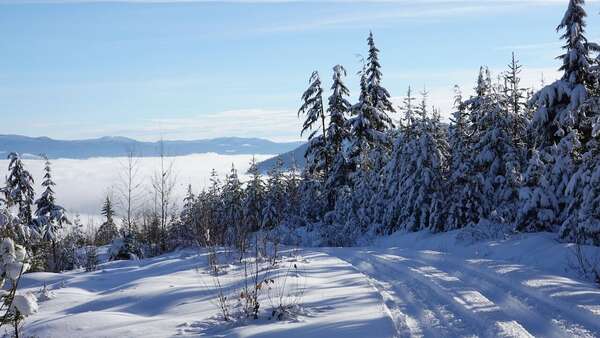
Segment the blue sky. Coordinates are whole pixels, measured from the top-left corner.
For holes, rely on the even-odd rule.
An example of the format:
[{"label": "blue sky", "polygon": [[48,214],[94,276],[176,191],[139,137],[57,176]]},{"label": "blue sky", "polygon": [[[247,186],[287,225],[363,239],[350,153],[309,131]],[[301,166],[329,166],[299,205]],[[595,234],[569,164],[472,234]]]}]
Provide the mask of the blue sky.
[{"label": "blue sky", "polygon": [[[385,85],[398,101],[409,84],[421,91],[425,85],[430,92],[430,103],[440,107],[446,116],[450,113],[453,84],[460,84],[469,93],[480,65],[488,65],[496,74],[504,69],[514,49],[524,67],[524,84],[538,86],[542,72],[548,81],[555,79],[560,42],[554,29],[562,17],[567,1],[440,0],[372,2],[341,1],[329,2],[234,1],[230,2],[172,1],[0,0],[0,132],[70,139],[117,135],[149,140],[164,137],[170,139],[192,139],[223,136],[253,136],[281,140],[299,140],[300,123],[295,114],[311,71],[319,70],[326,86],[330,85],[331,67],[340,62],[349,70],[348,85],[356,92],[356,72],[360,66],[358,55],[366,52],[366,37],[371,29],[381,53]],[[588,38],[600,38],[600,4],[588,1]]]}]

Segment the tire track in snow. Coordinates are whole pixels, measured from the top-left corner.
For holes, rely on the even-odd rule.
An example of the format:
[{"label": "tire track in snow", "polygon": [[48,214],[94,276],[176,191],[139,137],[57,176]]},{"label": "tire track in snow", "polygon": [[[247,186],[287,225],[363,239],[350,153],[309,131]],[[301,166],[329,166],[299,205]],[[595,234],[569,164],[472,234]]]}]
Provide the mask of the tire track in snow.
[{"label": "tire track in snow", "polygon": [[[484,330],[484,326],[473,316],[466,321],[465,316],[455,303],[447,301],[437,290],[407,271],[401,270],[394,263],[378,261],[376,257],[363,253],[359,256],[351,255],[342,256],[333,254],[339,258],[347,261],[355,266],[360,271],[368,276],[385,290],[386,294],[392,297],[387,299],[387,306],[396,309],[401,312],[401,316],[392,317],[396,322],[396,327],[409,327],[409,331],[399,331],[400,336],[422,337],[472,337],[473,326],[478,327],[477,332]],[[399,318],[414,318],[412,327],[407,323],[398,322]],[[431,296],[437,294],[437,298]]]},{"label": "tire track in snow", "polygon": [[[404,313],[391,316],[397,323],[400,318],[415,318],[422,327],[422,331],[410,330],[410,336],[453,336],[466,335],[464,328],[465,323],[470,327],[469,332],[485,336],[528,337],[536,336],[551,337],[598,337],[597,328],[600,322],[583,319],[564,307],[569,304],[556,304],[546,298],[542,301],[530,296],[527,290],[521,290],[524,286],[514,285],[514,281],[499,280],[500,276],[489,276],[493,272],[485,272],[469,265],[466,261],[449,257],[425,259],[411,256],[364,251],[356,253],[333,249],[330,253],[353,264],[360,271],[369,276],[371,283],[377,285],[389,308],[395,308]],[[428,325],[424,321],[427,312],[434,313],[438,324]],[[437,297],[438,308],[435,300],[417,301],[413,297],[431,298],[432,294]],[[416,282],[417,287],[408,282]],[[452,310],[444,312],[439,309]],[[396,326],[403,327],[401,323]]]},{"label": "tire track in snow", "polygon": [[[395,337],[401,338],[402,337],[407,337],[422,336],[423,333],[416,319],[413,318],[402,312],[393,293],[387,290],[390,288],[381,282],[363,274],[371,286],[380,294],[383,304],[384,309],[393,322],[396,333]],[[360,272],[357,268],[356,271]]]},{"label": "tire track in snow", "polygon": [[[414,260],[426,264],[442,264],[447,268],[454,268],[450,274],[471,282],[471,284],[479,285],[480,289],[497,302],[502,304],[509,312],[517,314],[526,327],[530,327],[532,331],[539,332],[535,336],[554,337],[600,337],[600,318],[586,311],[539,293],[535,290],[509,279],[504,278],[486,267],[476,268],[466,260],[450,257],[446,254],[432,256],[421,256],[417,258],[410,256]],[[505,299],[498,293],[499,289],[507,294]],[[551,327],[553,331],[548,333],[547,327]]]},{"label": "tire track in snow", "polygon": [[[396,292],[402,284],[407,285],[406,281],[417,281],[422,289],[431,290],[433,294],[449,304],[449,308],[460,315],[460,319],[472,326],[471,333],[478,333],[485,336],[527,337],[535,336],[559,338],[566,337],[600,337],[600,323],[597,316],[568,302],[553,299],[518,280],[503,277],[490,268],[473,266],[470,261],[435,252],[419,251],[417,255],[413,252],[377,252],[368,250],[356,252],[333,249],[330,253],[354,264],[358,270],[370,276],[371,280],[383,286],[388,295],[396,299],[386,301],[401,304],[406,295]],[[441,331],[432,330],[423,330],[423,336],[442,336]],[[398,306],[401,310],[411,314],[417,313],[414,309]],[[421,295],[419,288],[411,288],[412,294]],[[429,329],[418,316],[414,316],[424,328]],[[542,272],[533,272],[532,278],[543,276]],[[505,265],[501,262],[491,261],[496,266],[501,267]],[[452,330],[458,333],[456,328],[447,328],[448,332]],[[486,323],[478,326],[477,321]]]},{"label": "tire track in snow", "polygon": [[[377,263],[387,267],[388,269],[396,271],[416,281],[420,287],[430,290],[428,297],[437,296],[439,302],[446,305],[465,323],[467,334],[474,334],[486,337],[534,337],[517,320],[506,313],[497,305],[479,292],[477,286],[472,287],[456,277],[450,276],[433,267],[402,256],[373,254],[372,256]],[[393,264],[390,260],[402,260],[402,264]]]}]

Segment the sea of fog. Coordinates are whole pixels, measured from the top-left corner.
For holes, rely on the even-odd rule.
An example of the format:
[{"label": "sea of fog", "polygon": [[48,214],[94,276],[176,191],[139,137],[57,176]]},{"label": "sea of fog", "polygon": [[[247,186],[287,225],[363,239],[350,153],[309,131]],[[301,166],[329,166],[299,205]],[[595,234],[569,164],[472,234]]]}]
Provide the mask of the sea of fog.
[{"label": "sea of fog", "polygon": [[[96,219],[106,195],[117,197],[123,174],[126,167],[127,158],[114,158],[68,159],[60,159],[52,160],[52,174],[56,185],[55,190],[57,203],[65,207],[71,215],[80,214],[84,223]],[[222,180],[231,169],[233,163],[243,181],[253,155],[223,155],[211,153],[183,156],[165,158],[165,164],[171,164],[176,177],[173,199],[180,205],[187,189],[188,183],[192,185],[194,192],[198,192],[209,185],[209,179],[212,168],[216,170]],[[138,177],[141,184],[140,191],[142,198],[151,201],[154,195],[151,188],[151,178],[160,168],[160,158],[154,157],[135,158],[139,169]],[[27,159],[23,162],[34,178],[36,192],[38,196],[42,191],[41,183],[43,178],[44,161]],[[8,160],[2,159],[0,163],[0,176],[3,182],[8,172]],[[255,155],[257,163],[274,155]]]}]

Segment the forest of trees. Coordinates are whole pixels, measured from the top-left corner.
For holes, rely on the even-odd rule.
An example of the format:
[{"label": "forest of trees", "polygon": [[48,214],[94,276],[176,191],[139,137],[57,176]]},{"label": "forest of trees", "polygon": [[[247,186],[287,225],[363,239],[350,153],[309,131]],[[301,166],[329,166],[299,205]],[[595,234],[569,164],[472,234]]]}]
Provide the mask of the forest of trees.
[{"label": "forest of trees", "polygon": [[64,209],[55,202],[50,162],[46,163],[42,197],[34,201],[34,182],[17,153],[10,154],[9,174],[0,201],[0,219],[2,236],[11,238],[31,252],[33,270],[62,271],[87,264],[96,254],[89,248],[113,243],[112,258],[119,259],[155,255],[186,245],[229,245],[244,250],[254,232],[266,233],[271,241],[293,243],[301,233],[314,235],[320,245],[347,246],[360,244],[361,239],[401,231],[422,231],[441,232],[493,223],[503,225],[512,232],[555,232],[564,240],[600,246],[600,47],[585,38],[584,0],[571,0],[564,17],[556,29],[562,32],[561,78],[537,91],[521,86],[520,74],[522,67],[514,54],[505,72],[494,78],[487,67],[480,67],[472,97],[464,97],[459,87],[455,88],[455,108],[449,123],[442,122],[439,109],[430,106],[425,91],[416,95],[409,86],[401,106],[396,106],[384,85],[380,54],[372,33],[367,37],[368,55],[359,74],[360,84],[357,102],[350,102],[350,92],[344,81],[348,73],[342,65],[334,66],[329,94],[324,90],[319,73],[312,73],[298,115],[305,118],[300,133],[308,135],[307,165],[302,170],[284,169],[281,162],[263,176],[253,160],[244,182],[234,167],[222,180],[213,170],[209,187],[195,194],[190,186],[180,211],[176,213],[173,198],[174,174],[161,149],[161,167],[151,179],[152,200],[142,204],[135,155],[129,154],[116,202],[108,196],[102,207],[103,223],[91,234],[85,234],[78,218],[69,221]]},{"label": "forest of trees", "polygon": [[365,234],[387,234],[397,231],[445,231],[492,222],[505,225],[512,232],[550,231],[558,233],[563,240],[600,246],[600,72],[598,54],[600,47],[586,39],[584,0],[571,0],[557,30],[562,32],[563,52],[560,56],[562,77],[537,91],[521,86],[520,73],[522,68],[514,54],[505,72],[493,79],[487,67],[480,67],[472,97],[464,97],[456,87],[455,108],[449,124],[441,122],[439,110],[428,105],[426,91],[416,97],[410,87],[401,106],[396,108],[383,84],[380,56],[372,34],[368,37],[368,55],[360,73],[360,91],[357,102],[351,104],[349,88],[343,83],[347,72],[341,64],[333,67],[332,85],[327,98],[318,72],[310,76],[308,89],[303,93],[299,116],[305,117],[301,134],[308,132],[307,164],[301,173],[292,170],[284,172],[280,166],[273,167],[265,179],[261,178],[253,162],[249,172],[253,178],[242,185],[234,168],[221,185],[215,176],[212,187],[196,196],[190,192],[179,225],[188,229],[179,233],[201,233],[208,228],[220,243],[242,245],[248,232],[278,228],[293,229],[301,227],[317,233],[322,245],[353,245]]}]

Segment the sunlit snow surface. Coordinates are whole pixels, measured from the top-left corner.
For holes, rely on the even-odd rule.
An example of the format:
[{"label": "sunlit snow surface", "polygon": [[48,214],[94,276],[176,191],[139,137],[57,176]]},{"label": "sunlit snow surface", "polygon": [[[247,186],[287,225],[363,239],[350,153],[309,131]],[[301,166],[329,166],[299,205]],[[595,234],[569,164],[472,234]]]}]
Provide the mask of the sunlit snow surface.
[{"label": "sunlit snow surface", "polygon": [[[206,256],[190,249],[140,261],[104,263],[97,272],[35,273],[26,275],[23,281],[24,291],[38,292],[45,283],[54,297],[40,303],[40,311],[25,321],[25,334],[42,337],[285,337],[341,337],[345,338],[386,337],[600,337],[600,289],[590,281],[580,278],[569,262],[573,257],[572,245],[557,242],[552,234],[525,234],[508,239],[483,241],[467,244],[456,240],[458,231],[435,235],[425,233],[391,235],[366,248],[315,248],[297,250],[302,258],[292,261],[298,265],[298,275],[305,288],[301,312],[292,320],[276,321],[264,317],[257,321],[225,323],[217,319],[217,309],[214,302],[215,290],[206,278]],[[229,285],[241,282],[241,266],[228,265],[222,280]],[[586,247],[587,254],[600,257],[600,248]],[[262,309],[269,313],[270,304],[266,299]],[[287,251],[288,258],[297,257]]]},{"label": "sunlit snow surface", "polygon": [[[62,274],[38,273],[26,275],[23,285],[37,291],[45,282],[55,298],[40,303],[40,312],[28,319],[24,331],[27,336],[46,337],[199,337],[325,337],[329,338],[370,337],[391,337],[394,333],[392,322],[383,310],[377,291],[371,287],[364,277],[346,262],[318,251],[302,250],[300,260],[295,254],[279,264],[285,272],[288,264],[297,264],[297,273],[287,279],[288,286],[297,282],[302,286],[300,309],[295,317],[280,321],[268,318],[273,304],[267,295],[267,291],[261,291],[261,318],[257,320],[245,320],[227,323],[220,320],[214,298],[216,294],[212,278],[206,271],[207,255],[193,250],[185,250],[142,261],[112,262],[101,265],[98,271],[89,273],[81,272],[71,272]],[[221,276],[221,282],[229,291],[232,284],[240,285],[243,268],[233,266]],[[280,274],[272,273],[271,278],[281,281]],[[232,298],[238,295],[230,294]]]}]

